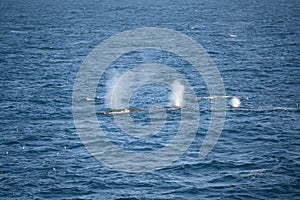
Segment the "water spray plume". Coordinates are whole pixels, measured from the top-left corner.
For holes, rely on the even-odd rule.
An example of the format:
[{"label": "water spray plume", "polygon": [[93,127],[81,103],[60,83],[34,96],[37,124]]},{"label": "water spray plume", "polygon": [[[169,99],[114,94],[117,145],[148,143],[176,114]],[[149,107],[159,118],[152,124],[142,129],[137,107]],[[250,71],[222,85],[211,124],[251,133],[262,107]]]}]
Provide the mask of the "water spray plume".
[{"label": "water spray plume", "polygon": [[173,105],[175,104],[176,107],[182,107],[184,102],[183,101],[184,88],[184,84],[183,86],[178,80],[175,80],[171,86],[172,88],[172,93],[170,97],[170,100]]},{"label": "water spray plume", "polygon": [[231,105],[233,108],[237,108],[240,107],[241,103],[239,98],[235,97],[234,96],[231,100]]}]

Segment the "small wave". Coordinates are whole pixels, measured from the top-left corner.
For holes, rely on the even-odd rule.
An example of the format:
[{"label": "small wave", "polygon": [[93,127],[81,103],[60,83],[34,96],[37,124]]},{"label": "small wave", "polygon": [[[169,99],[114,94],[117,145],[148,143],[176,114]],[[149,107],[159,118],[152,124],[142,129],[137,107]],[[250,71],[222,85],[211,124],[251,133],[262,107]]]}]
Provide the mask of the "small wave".
[{"label": "small wave", "polygon": [[96,99],[92,98],[85,98],[86,101],[94,101]]},{"label": "small wave", "polygon": [[265,174],[267,172],[271,170],[272,169],[267,169],[264,168],[260,169],[246,170],[242,170],[244,171],[239,172],[239,176],[243,178],[249,178],[254,179]]},{"label": "small wave", "polygon": [[234,34],[228,34],[227,37],[234,38],[238,37],[238,35]]},{"label": "small wave", "polygon": [[26,31],[22,31],[14,30],[10,30],[11,33],[22,34],[24,34],[28,32]]},{"label": "small wave", "polygon": [[71,43],[71,45],[77,45],[84,44],[88,44],[88,41],[84,40],[80,40],[82,41],[79,41]]}]

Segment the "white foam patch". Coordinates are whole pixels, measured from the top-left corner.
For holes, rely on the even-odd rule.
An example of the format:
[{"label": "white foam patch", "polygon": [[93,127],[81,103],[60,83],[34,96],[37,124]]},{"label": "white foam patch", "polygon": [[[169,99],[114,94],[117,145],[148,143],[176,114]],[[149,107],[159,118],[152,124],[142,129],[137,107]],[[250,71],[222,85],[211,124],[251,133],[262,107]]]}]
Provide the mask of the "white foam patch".
[{"label": "white foam patch", "polygon": [[231,105],[233,108],[237,108],[240,107],[241,103],[240,99],[236,97],[233,97],[231,100]]}]

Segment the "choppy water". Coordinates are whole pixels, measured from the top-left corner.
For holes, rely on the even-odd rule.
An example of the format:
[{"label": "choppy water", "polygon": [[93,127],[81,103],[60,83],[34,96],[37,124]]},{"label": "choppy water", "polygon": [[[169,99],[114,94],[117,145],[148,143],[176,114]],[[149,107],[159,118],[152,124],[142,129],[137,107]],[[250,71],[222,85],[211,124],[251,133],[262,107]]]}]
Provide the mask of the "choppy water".
[{"label": "choppy water", "polygon": [[[260,199],[298,199],[300,194],[300,125],[299,121],[300,113],[300,62],[299,33],[300,5],[298,1],[273,1],[269,0],[255,1],[166,1],[162,2],[140,1],[123,1],[119,2],[101,1],[13,1],[0,1],[0,123],[1,138],[0,143],[0,199],[7,199]],[[171,166],[157,171],[133,174],[112,170],[99,163],[84,147],[75,129],[72,112],[72,89],[80,65],[91,50],[106,38],[123,31],[141,27],[159,27],[172,29],[187,35],[201,44],[212,57],[222,76],[227,95],[240,97],[242,105],[241,109],[228,109],[224,129],[216,146],[204,160],[198,159],[198,152],[209,122],[210,117],[208,93],[205,86],[195,89],[199,99],[200,114],[202,124],[193,143],[184,155]],[[135,52],[135,57],[119,59],[114,66],[122,72],[127,63],[144,63],[158,59],[174,67],[193,78],[192,73],[184,72],[185,63],[168,54],[157,58],[158,52],[142,52]],[[168,99],[167,90],[148,86],[139,91],[151,97],[145,102],[136,94],[135,106],[149,108],[151,98],[166,103]],[[153,139],[154,146],[150,146],[135,140],[131,140],[126,143],[118,142],[126,148],[137,151],[148,151],[152,148],[159,148],[161,144]],[[97,109],[104,110],[105,94],[100,82],[98,89]],[[148,117],[137,113],[132,116],[137,123],[147,124]],[[97,119],[105,121],[107,126],[113,126],[112,118],[99,114]],[[172,133],[175,128],[170,125],[166,133]],[[175,120],[179,113],[174,111],[171,115]],[[173,136],[165,135],[167,143]],[[195,85],[203,81],[196,79]],[[111,134],[111,140],[117,135]]]}]

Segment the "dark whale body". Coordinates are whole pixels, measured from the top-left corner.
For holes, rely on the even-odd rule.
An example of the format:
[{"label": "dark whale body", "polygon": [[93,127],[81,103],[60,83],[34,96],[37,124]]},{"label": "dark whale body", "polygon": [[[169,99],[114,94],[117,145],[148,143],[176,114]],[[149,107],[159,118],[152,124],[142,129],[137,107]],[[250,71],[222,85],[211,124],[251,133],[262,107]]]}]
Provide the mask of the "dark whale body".
[{"label": "dark whale body", "polygon": [[[146,112],[149,110],[144,110],[133,108],[126,108],[124,109],[114,109],[107,111],[103,112],[99,112],[96,114],[122,114],[129,113],[142,112]],[[181,107],[175,106],[170,106],[168,107],[164,107],[164,109],[174,110],[181,109]]]}]

